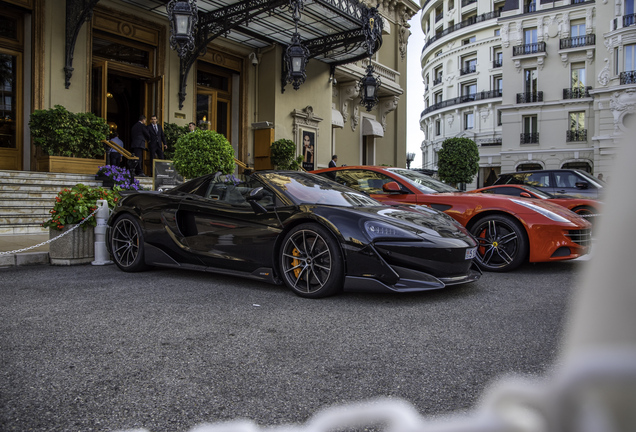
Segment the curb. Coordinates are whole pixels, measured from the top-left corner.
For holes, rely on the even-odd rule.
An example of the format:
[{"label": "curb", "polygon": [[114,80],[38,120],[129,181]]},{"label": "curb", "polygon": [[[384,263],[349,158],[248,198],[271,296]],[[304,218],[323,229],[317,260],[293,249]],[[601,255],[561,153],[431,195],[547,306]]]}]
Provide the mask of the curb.
[{"label": "curb", "polygon": [[37,265],[43,265],[41,264],[50,265],[49,252],[23,252],[25,253],[20,253],[5,255],[0,255],[0,267],[20,266]]}]

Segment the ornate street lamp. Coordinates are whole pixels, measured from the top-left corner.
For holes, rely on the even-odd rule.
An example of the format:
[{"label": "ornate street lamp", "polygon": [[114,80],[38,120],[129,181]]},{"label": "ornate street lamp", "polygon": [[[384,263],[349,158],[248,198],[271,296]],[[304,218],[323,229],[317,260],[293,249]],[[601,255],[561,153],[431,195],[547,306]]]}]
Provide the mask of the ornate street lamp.
[{"label": "ornate street lamp", "polygon": [[368,60],[368,64],[366,70],[366,75],[362,77],[358,84],[361,93],[360,105],[365,106],[367,111],[371,111],[379,102],[378,95],[378,90],[381,84],[380,76],[373,76],[374,68],[372,62],[372,57],[374,48],[377,41],[380,36],[382,29],[381,20],[376,25],[376,18],[379,16],[376,8],[369,8],[366,13],[366,21],[363,30],[365,35]]},{"label": "ornate street lamp", "polygon": [[415,153],[413,152],[407,152],[406,157],[407,170],[408,169],[410,169],[410,166],[413,161],[414,161],[415,157]]},{"label": "ornate street lamp", "polygon": [[182,58],[190,51],[194,50],[194,33],[198,18],[198,12],[196,4],[196,0],[170,0],[167,9],[168,17],[171,24],[170,47],[178,52],[179,57]]},{"label": "ornate street lamp", "polygon": [[286,80],[287,83],[292,83],[294,89],[298,90],[301,84],[305,82],[306,78],[306,66],[308,62],[310,53],[308,49],[302,45],[300,36],[298,32],[298,23],[300,19],[300,14],[303,8],[303,0],[290,0],[290,9],[293,15],[295,26],[295,30],[292,36],[291,43],[285,51],[284,60],[287,69]]},{"label": "ornate street lamp", "polygon": [[361,92],[361,97],[360,104],[366,107],[366,111],[371,111],[379,101],[378,96],[378,89],[381,84],[380,78],[373,75],[374,69],[370,59],[366,71],[366,75],[362,77],[358,84]]}]

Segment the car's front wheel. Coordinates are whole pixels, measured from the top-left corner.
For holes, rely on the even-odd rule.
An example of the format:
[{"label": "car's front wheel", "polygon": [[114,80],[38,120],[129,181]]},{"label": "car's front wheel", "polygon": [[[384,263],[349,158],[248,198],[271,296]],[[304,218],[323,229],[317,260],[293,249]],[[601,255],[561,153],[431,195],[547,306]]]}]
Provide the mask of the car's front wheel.
[{"label": "car's front wheel", "polygon": [[144,261],[143,233],[138,221],[132,215],[124,214],[116,220],[111,229],[110,242],[111,251],[116,264],[121,270],[129,272],[136,272],[146,270],[148,267]]},{"label": "car's front wheel", "polygon": [[341,251],[335,238],[328,230],[317,224],[309,223],[294,227],[285,237],[282,243],[279,259],[281,276],[286,285],[297,294],[303,297],[314,298],[326,297],[334,294],[342,288],[344,272],[344,266]]},{"label": "car's front wheel", "polygon": [[526,258],[528,251],[528,244],[523,227],[512,217],[505,215],[491,215],[485,217],[474,224],[470,230],[479,242],[477,253],[476,261],[480,268],[486,271],[500,272],[504,272],[512,270],[520,265]]}]

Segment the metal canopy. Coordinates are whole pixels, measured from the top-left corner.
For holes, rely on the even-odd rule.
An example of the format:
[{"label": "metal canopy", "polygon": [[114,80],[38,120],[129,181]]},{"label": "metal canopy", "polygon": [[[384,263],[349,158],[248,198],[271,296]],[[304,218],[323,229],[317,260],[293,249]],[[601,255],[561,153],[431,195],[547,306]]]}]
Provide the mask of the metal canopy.
[{"label": "metal canopy", "polygon": [[[186,95],[185,90],[188,73],[200,54],[204,53],[209,42],[220,36],[255,49],[261,48],[277,43],[285,47],[290,44],[294,30],[294,22],[291,7],[292,0],[197,0],[198,18],[195,38],[195,50],[181,59],[179,101],[181,109]],[[368,7],[357,0],[301,0],[303,7],[298,32],[303,44],[309,51],[309,59],[314,58],[329,64],[333,67],[362,59],[379,50],[382,42],[382,20],[377,9]],[[143,9],[167,17],[166,0],[122,0]]]}]

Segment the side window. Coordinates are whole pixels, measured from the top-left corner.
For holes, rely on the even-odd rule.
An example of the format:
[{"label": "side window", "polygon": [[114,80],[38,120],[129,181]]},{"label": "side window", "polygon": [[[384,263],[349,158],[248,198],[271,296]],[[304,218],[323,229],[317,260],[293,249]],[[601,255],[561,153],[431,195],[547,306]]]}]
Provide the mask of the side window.
[{"label": "side window", "polygon": [[252,178],[241,175],[237,176],[230,174],[215,177],[208,185],[204,197],[209,200],[236,206],[250,206],[246,199],[255,188],[263,187],[264,189],[263,196],[258,202],[265,207],[274,206],[274,194],[270,191],[266,189],[262,183]]},{"label": "side window", "polygon": [[570,173],[557,173],[555,175],[557,183],[557,187],[572,188],[576,187],[575,186],[577,181],[578,181],[576,176],[574,174]]},{"label": "side window", "polygon": [[383,185],[394,180],[387,176],[381,173],[369,171],[338,171],[337,174],[336,181],[339,183],[364,193],[371,194],[388,194],[381,189]]},{"label": "side window", "polygon": [[519,196],[521,192],[521,190],[517,188],[511,187],[502,187],[500,188],[495,188],[494,191],[497,195],[498,194],[510,196]]},{"label": "side window", "polygon": [[533,173],[526,179],[525,184],[537,187],[550,187],[550,177],[549,173]]}]

